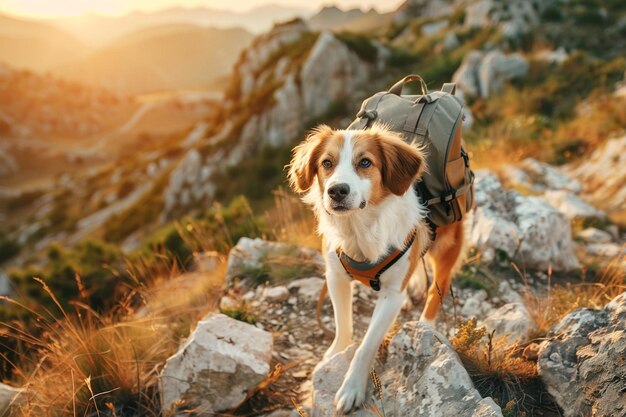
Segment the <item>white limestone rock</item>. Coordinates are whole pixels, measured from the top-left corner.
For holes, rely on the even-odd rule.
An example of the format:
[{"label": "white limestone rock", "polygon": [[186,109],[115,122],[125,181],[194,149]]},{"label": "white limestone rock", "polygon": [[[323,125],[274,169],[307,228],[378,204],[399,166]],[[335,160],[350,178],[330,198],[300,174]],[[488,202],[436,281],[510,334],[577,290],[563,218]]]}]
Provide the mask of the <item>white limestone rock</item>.
[{"label": "white limestone rock", "polygon": [[527,342],[536,328],[536,326],[528,310],[523,303],[517,302],[503,305],[486,319],[483,324],[489,332],[495,331],[495,338],[504,337],[506,341],[510,344]]},{"label": "white limestone rock", "polygon": [[577,269],[580,265],[574,254],[569,220],[565,216],[538,197],[525,197],[514,191],[505,191],[496,175],[487,171],[477,171],[475,183],[475,208],[468,216],[469,231],[468,236],[471,245],[481,252],[483,261],[490,263],[498,260],[498,253],[520,262],[524,262],[525,266],[532,269],[547,269],[549,265],[556,270]]},{"label": "white limestone rock", "polygon": [[232,319],[222,314],[211,313],[198,323],[196,330],[190,335],[186,343],[180,347],[177,353],[168,359],[160,375],[160,384],[163,410],[170,410],[179,401],[184,401],[184,408],[191,409],[197,407],[207,414],[223,412],[237,407],[256,386],[269,374],[273,345],[272,335],[251,325]]},{"label": "white limestone rock", "polygon": [[[382,386],[384,408],[388,417],[421,416],[493,417],[502,416],[501,410],[490,397],[482,398],[474,386],[460,359],[445,337],[427,325],[416,322],[409,322],[404,325],[391,341],[386,360],[377,367]],[[353,345],[347,349],[331,358],[317,367],[313,375],[313,396],[312,417],[323,417],[335,415],[334,397],[344,377],[357,346]],[[370,380],[365,405],[349,415],[355,417],[372,416],[369,404],[373,404],[382,409],[378,395],[373,389]]]}]

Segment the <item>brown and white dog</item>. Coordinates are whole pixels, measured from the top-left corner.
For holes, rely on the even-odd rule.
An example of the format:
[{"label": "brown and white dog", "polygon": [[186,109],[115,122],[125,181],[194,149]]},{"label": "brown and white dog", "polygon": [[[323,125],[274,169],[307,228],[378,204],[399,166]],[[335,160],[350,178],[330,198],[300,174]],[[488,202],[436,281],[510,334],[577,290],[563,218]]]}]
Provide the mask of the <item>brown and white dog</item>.
[{"label": "brown and white dog", "polygon": [[374,262],[386,255],[390,247],[404,248],[415,232],[415,240],[408,252],[380,276],[381,287],[370,324],[362,342],[358,348],[335,399],[338,413],[346,413],[364,403],[369,372],[381,342],[398,315],[407,297],[407,287],[413,276],[418,282],[413,286],[425,291],[425,278],[418,276],[417,267],[424,250],[428,248],[427,256],[433,267],[435,279],[429,290],[425,307],[421,315],[421,321],[433,324],[442,298],[449,286],[453,269],[461,257],[463,236],[462,222],[437,229],[435,241],[431,242],[430,231],[426,221],[427,212],[414,191],[413,184],[426,170],[424,154],[421,150],[404,142],[400,136],[377,124],[366,130],[335,130],[323,125],[315,129],[302,143],[295,147],[288,174],[291,186],[297,193],[305,193],[303,200],[312,206],[318,221],[318,231],[323,237],[323,251],[326,262],[326,280],[333,307],[336,331],[334,340],[324,356],[324,361],[353,343],[352,296],[351,279],[335,253],[339,249],[354,260]]}]

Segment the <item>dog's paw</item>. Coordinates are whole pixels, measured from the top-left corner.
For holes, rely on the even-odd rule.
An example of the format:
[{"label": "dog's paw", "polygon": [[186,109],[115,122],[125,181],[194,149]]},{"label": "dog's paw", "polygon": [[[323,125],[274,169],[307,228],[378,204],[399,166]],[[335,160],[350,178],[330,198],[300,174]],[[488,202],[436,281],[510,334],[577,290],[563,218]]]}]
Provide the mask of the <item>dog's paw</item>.
[{"label": "dog's paw", "polygon": [[342,384],[335,397],[336,408],[339,415],[346,414],[362,405],[365,400],[367,384],[367,378],[353,377],[347,377]]}]

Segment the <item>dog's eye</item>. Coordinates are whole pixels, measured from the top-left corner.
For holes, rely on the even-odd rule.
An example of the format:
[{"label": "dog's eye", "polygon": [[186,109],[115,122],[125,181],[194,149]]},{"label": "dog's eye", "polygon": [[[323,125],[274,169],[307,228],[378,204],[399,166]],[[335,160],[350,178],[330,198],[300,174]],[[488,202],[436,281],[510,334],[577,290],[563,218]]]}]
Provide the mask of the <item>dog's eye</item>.
[{"label": "dog's eye", "polygon": [[363,168],[367,168],[371,166],[372,162],[369,159],[365,158],[359,162],[359,166]]},{"label": "dog's eye", "polygon": [[322,166],[327,169],[330,169],[332,166],[333,165],[331,161],[327,159],[322,162]]}]

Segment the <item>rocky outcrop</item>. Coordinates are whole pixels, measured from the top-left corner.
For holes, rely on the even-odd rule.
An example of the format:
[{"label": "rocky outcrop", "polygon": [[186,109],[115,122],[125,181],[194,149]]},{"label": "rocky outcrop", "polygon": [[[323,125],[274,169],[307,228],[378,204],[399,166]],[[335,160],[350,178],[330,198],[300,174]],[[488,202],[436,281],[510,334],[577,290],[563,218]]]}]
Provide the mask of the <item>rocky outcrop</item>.
[{"label": "rocky outcrop", "polygon": [[465,26],[469,28],[482,28],[488,26],[499,26],[502,32],[506,37],[515,38],[527,32],[541,21],[540,16],[544,9],[555,1],[553,0],[532,1],[522,0],[511,0],[506,2],[502,2],[495,0],[478,0],[469,4],[466,8]]},{"label": "rocky outcrop", "polygon": [[200,145],[209,145],[212,149],[206,153],[191,148],[171,174],[165,193],[164,217],[174,212],[178,207],[211,200],[215,192],[215,187],[211,179],[214,174],[239,163],[264,146],[280,146],[294,141],[304,133],[308,123],[325,114],[339,103],[347,103],[357,109],[360,100],[371,93],[371,81],[377,70],[383,70],[387,49],[378,43],[371,43],[377,49],[378,61],[374,63],[365,62],[338,37],[328,31],[319,34],[311,32],[304,21],[297,19],[277,26],[270,31],[256,38],[250,47],[244,51],[234,70],[219,119],[223,120],[221,127],[204,141],[196,141]]},{"label": "rocky outcrop", "polygon": [[567,316],[550,332],[548,340],[542,344],[539,354],[538,367],[539,373],[547,389],[563,410],[566,417],[600,416],[626,416],[626,398],[624,394],[626,369],[626,293],[624,293],[614,299],[602,310],[583,309],[574,311]]},{"label": "rocky outcrop", "polygon": [[479,170],[476,174],[475,189],[475,210],[469,214],[468,219],[470,230],[468,237],[471,244],[481,252],[483,261],[489,263],[497,260],[497,253],[525,264],[528,268],[545,270],[550,266],[556,270],[566,270],[578,268],[580,265],[574,253],[569,220],[564,215],[540,198],[533,196],[524,196],[513,190],[506,191],[494,173]]},{"label": "rocky outcrop", "polygon": [[472,51],[467,54],[458,70],[454,74],[452,79],[467,96],[475,96],[480,94],[483,98],[487,98],[502,91],[505,81],[523,77],[527,74],[529,67],[527,60],[520,54],[516,53],[506,55],[496,50],[485,53],[478,51]]},{"label": "rocky outcrop", "polygon": [[393,22],[397,24],[402,24],[417,18],[436,18],[450,15],[453,11],[453,0],[406,0],[394,13],[392,17]]},{"label": "rocky outcrop", "polygon": [[243,237],[238,242],[236,246],[231,249],[228,259],[226,275],[226,281],[229,286],[234,285],[237,281],[240,284],[258,277],[263,274],[267,269],[268,264],[275,260],[280,261],[281,258],[286,258],[297,259],[302,264],[310,265],[312,270],[321,274],[324,270],[324,261],[320,253],[311,249],[291,245],[284,243],[267,241],[259,238],[253,239]]},{"label": "rocky outcrop", "polygon": [[230,410],[236,407],[246,399],[248,394],[269,374],[273,345],[272,334],[255,327],[220,314],[211,313],[200,322],[185,344],[181,346],[177,353],[168,359],[160,376],[162,406],[164,411],[174,412],[180,403],[190,409],[194,408],[201,414],[211,414]]},{"label": "rocky outcrop", "polygon": [[[382,385],[382,404],[370,381],[368,386],[369,394],[363,407],[349,416],[373,416],[371,405],[385,411],[387,417],[414,416],[425,416],[491,417],[502,416],[500,408],[490,397],[482,398],[474,386],[459,357],[444,336],[430,327],[418,322],[409,322],[394,336],[389,346],[387,355],[376,369],[381,370],[379,374]],[[322,417],[335,415],[334,395],[341,384],[357,345],[353,345],[345,351],[338,354],[317,368],[313,375],[313,417]]]}]

